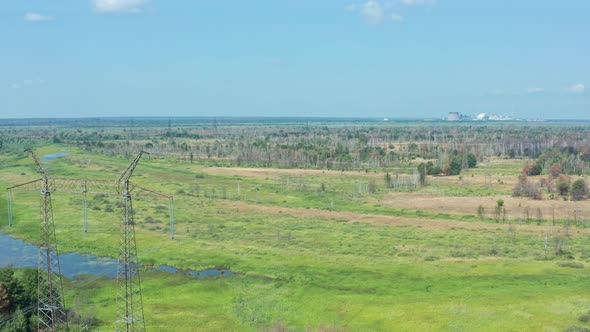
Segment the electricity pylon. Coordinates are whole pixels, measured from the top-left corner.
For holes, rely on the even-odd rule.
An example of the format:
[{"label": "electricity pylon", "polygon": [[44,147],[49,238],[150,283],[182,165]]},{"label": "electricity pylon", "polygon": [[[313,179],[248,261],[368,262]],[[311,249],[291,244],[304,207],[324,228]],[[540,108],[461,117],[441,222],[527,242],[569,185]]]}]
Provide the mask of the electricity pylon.
[{"label": "electricity pylon", "polygon": [[[123,201],[122,215],[120,223],[120,233],[117,280],[118,288],[116,301],[117,305],[116,331],[144,331],[145,327],[142,304],[140,280],[137,259],[137,250],[135,238],[131,192],[136,196],[143,195],[169,199],[170,227],[170,238],[174,240],[174,207],[173,196],[140,186],[129,181],[141,157],[145,152],[141,151],[134,160],[116,182],[100,180],[49,178],[36,155],[30,151],[42,175],[42,178],[7,188],[8,192],[8,200],[9,226],[13,225],[12,206],[12,190],[33,191],[41,190],[42,198],[46,198],[49,204],[42,200],[42,207],[49,205],[49,209],[42,209],[42,216],[50,215],[51,227],[47,229],[53,229],[53,216],[51,206],[51,192],[56,193],[83,194],[84,231],[87,232],[87,194],[94,194],[119,195]],[[57,248],[54,244],[53,255],[49,261],[53,264],[57,263],[57,277],[59,277],[59,263],[57,259]],[[51,233],[55,244],[55,235],[54,229]],[[55,268],[48,268],[55,273]],[[43,266],[40,260],[39,269]],[[60,280],[60,293],[61,291],[61,278]],[[47,219],[42,217],[42,221]]]},{"label": "electricity pylon", "polygon": [[136,157],[117,181],[117,189],[121,196],[123,205],[122,217],[120,223],[119,246],[118,264],[117,273],[117,300],[116,298],[117,314],[115,324],[115,331],[145,331],[140,277],[137,259],[137,249],[135,235],[132,201],[129,181],[138,163],[144,153],[142,150]]},{"label": "electricity pylon", "polygon": [[26,150],[34,160],[39,172],[42,176],[41,181],[40,239],[39,246],[38,277],[38,331],[55,331],[67,328],[67,320],[64,302],[62,284],[54,223],[50,188],[48,175],[46,171],[42,166],[38,158],[32,150]]}]

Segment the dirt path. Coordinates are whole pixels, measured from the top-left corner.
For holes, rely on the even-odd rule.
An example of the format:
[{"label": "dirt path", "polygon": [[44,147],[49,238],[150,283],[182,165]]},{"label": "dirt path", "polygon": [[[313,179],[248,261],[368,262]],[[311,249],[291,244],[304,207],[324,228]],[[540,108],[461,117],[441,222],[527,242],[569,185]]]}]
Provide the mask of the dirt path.
[{"label": "dirt path", "polygon": [[[414,218],[382,215],[376,214],[366,214],[351,212],[331,211],[327,210],[283,207],[257,204],[253,204],[237,201],[225,201],[220,203],[227,209],[234,209],[239,211],[239,213],[257,213],[292,216],[294,217],[314,219],[336,219],[347,220],[351,222],[360,222],[372,224],[390,225],[420,226],[426,229],[435,230],[441,230],[457,228],[463,229],[482,230],[489,230],[508,229],[509,224],[498,224],[479,222],[472,222],[449,220],[444,219]],[[527,225],[511,225],[519,231],[534,234],[544,235],[550,227],[546,225],[540,226],[533,224]],[[571,234],[583,234],[590,231],[586,231],[574,229]]]},{"label": "dirt path", "polygon": [[346,171],[324,170],[302,169],[287,169],[265,168],[249,168],[227,167],[205,167],[202,172],[213,175],[238,176],[252,177],[261,179],[274,178],[281,176],[295,176],[299,175],[314,176],[361,176],[369,178],[382,178],[384,174],[371,172],[367,173],[363,171]]}]

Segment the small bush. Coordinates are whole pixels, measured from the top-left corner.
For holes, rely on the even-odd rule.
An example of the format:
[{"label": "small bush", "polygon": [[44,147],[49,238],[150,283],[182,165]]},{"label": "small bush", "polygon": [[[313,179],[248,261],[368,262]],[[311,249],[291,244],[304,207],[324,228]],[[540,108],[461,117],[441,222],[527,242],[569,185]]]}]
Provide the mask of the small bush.
[{"label": "small bush", "polygon": [[477,209],[477,214],[481,221],[482,220],[485,218],[485,210],[483,206],[481,205],[479,205]]},{"label": "small bush", "polygon": [[572,189],[571,187],[572,193],[572,200],[576,201],[581,200],[582,200],[586,197],[588,193],[588,189],[584,180],[582,179],[577,179],[572,185]]},{"label": "small bush", "polygon": [[589,330],[588,328],[579,326],[571,325],[564,329],[563,332],[590,332],[590,328]]},{"label": "small bush", "polygon": [[584,268],[584,264],[576,262],[569,262],[559,261],[561,262],[557,262],[557,265],[561,267],[579,268],[578,269]]},{"label": "small bush", "polygon": [[107,195],[103,194],[97,194],[93,196],[93,200],[103,200],[107,198]]},{"label": "small bush", "polygon": [[458,258],[468,257],[469,255],[465,252],[454,250],[449,253],[450,258],[451,257]]},{"label": "small bush", "polygon": [[580,321],[586,323],[590,321],[590,312],[588,312],[586,313],[581,315],[578,319]]}]

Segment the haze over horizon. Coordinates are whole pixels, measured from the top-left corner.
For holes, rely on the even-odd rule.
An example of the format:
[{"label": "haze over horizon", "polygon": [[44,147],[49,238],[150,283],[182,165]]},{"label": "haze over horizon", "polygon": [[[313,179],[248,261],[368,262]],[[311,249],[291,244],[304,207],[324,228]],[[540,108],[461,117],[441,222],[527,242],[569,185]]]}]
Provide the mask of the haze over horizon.
[{"label": "haze over horizon", "polygon": [[590,119],[590,46],[588,42],[590,2],[582,0],[562,1],[447,1],[443,0],[283,1],[230,2],[226,1],[100,0],[65,0],[57,2],[28,0],[0,2],[0,39],[4,41],[0,54],[0,118],[156,116],[257,116],[439,118],[452,111],[473,115],[486,112],[530,118],[563,119]]}]

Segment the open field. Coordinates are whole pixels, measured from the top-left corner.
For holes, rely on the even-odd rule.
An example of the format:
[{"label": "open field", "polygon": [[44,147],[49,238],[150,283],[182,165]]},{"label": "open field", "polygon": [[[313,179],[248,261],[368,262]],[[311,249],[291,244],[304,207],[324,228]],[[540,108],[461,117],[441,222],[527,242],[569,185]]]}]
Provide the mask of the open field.
[{"label": "open field", "polygon": [[[590,327],[577,319],[590,309],[590,299],[587,295],[590,246],[589,210],[587,201],[535,200],[510,195],[527,160],[492,158],[457,176],[429,176],[427,185],[398,189],[387,187],[383,179],[391,169],[339,170],[214,166],[207,162],[156,154],[141,161],[133,178],[134,182],[175,196],[176,239],[169,240],[167,201],[137,196],[134,201],[138,251],[141,262],[146,265],[168,265],[184,269],[228,268],[237,276],[197,279],[186,275],[147,271],[142,276],[146,323],[149,330],[256,331],[307,330],[324,331],[561,331],[572,325]],[[55,193],[52,198],[60,251],[117,257],[119,212],[117,196],[89,195],[89,233],[82,232],[81,196]],[[46,163],[50,176],[64,178],[116,179],[129,163],[132,156],[91,153],[71,145],[51,144],[35,149],[39,156],[62,151],[68,155]],[[90,312],[99,320],[94,331],[112,331],[114,318],[114,280],[82,277],[66,282],[67,305],[86,315]],[[0,198],[0,231],[35,243],[38,236],[38,192],[14,192],[14,227],[7,227],[5,192]],[[0,154],[0,186],[5,187],[39,178],[30,158],[21,153]],[[496,220],[493,213],[497,200],[501,198],[508,213],[504,219]],[[479,204],[486,209],[483,217],[476,215]],[[523,217],[528,206],[529,220]]]}]

